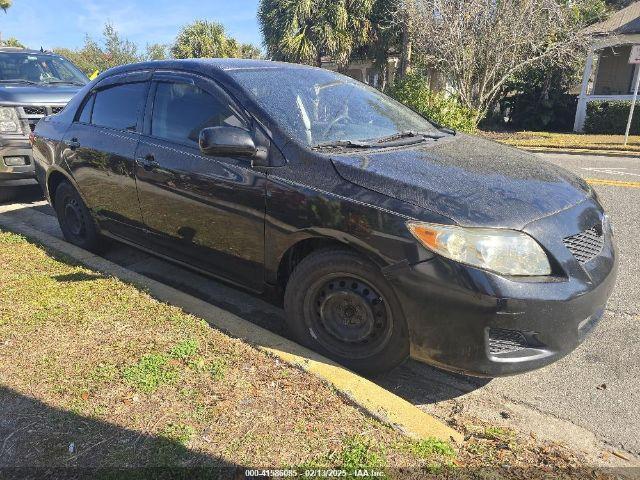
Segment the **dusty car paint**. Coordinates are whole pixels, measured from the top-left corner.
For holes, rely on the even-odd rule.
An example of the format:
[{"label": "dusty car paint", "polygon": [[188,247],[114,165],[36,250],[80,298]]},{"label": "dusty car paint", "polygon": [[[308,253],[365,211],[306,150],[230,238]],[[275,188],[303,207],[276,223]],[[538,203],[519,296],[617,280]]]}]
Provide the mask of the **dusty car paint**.
[{"label": "dusty car paint", "polygon": [[[38,180],[51,198],[57,184],[64,177],[76,187],[106,233],[263,295],[276,296],[286,281],[286,265],[296,251],[315,244],[344,244],[374,262],[391,282],[407,317],[413,356],[441,367],[474,375],[504,375],[541,367],[570,352],[599,319],[615,280],[616,257],[609,225],[589,186],[569,173],[517,150],[467,135],[452,135],[415,146],[367,151],[315,151],[297,143],[234,81],[233,70],[244,68],[264,69],[266,82],[269,68],[309,68],[268,62],[232,60],[206,61],[193,60],[157,62],[116,68],[101,75],[78,94],[63,113],[39,122],[34,145]],[[155,71],[201,75],[228,93],[251,121],[257,143],[268,151],[269,166],[254,166],[247,159],[205,156],[196,149],[180,148],[188,163],[174,163],[175,146],[151,137],[142,114],[135,132],[115,132],[72,122],[88,91],[116,76],[136,75],[151,79]],[[421,246],[406,228],[408,219],[434,223],[513,228],[530,233],[550,255],[553,271],[551,277],[511,278],[444,259]],[[596,224],[603,225],[606,242],[598,258],[586,266],[580,265],[561,240]],[[494,356],[488,350],[489,329],[524,331],[531,345],[519,356]],[[157,167],[146,171],[134,160],[154,151]],[[68,146],[76,138],[81,147]]]}]

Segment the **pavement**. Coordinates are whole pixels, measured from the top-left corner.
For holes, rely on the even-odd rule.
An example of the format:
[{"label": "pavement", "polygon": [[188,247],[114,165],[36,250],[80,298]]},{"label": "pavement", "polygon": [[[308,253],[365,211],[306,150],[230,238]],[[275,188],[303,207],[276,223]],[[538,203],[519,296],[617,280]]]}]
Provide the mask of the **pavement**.
[{"label": "pavement", "polygon": [[[596,464],[640,465],[640,299],[640,257],[640,158],[551,153],[540,154],[540,158],[560,165],[587,179],[594,187],[613,222],[620,258],[618,283],[601,324],[575,352],[556,363],[537,371],[516,376],[489,380],[450,374],[414,361],[410,361],[384,376],[374,379],[377,383],[427,412],[445,419],[454,413],[463,412],[543,439],[562,442],[582,452]],[[108,260],[194,296],[280,335],[287,336],[282,310],[231,287],[120,244],[114,244],[105,255]],[[61,238],[52,210],[35,196],[27,194],[16,203],[0,210],[15,210],[2,215],[14,215],[48,234]]]}]

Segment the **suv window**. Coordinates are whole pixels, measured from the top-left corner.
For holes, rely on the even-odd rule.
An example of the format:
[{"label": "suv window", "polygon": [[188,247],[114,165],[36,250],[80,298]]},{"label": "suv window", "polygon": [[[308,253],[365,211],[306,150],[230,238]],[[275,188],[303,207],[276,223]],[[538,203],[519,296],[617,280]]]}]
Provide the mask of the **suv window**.
[{"label": "suv window", "polygon": [[123,130],[135,130],[139,113],[144,103],[147,83],[128,83],[126,84],[121,84],[106,88],[97,92],[95,97],[91,119],[91,123],[95,125],[100,126]]},{"label": "suv window", "polygon": [[219,126],[229,126],[244,127],[245,123],[241,118],[226,101],[213,96],[195,85],[183,83],[170,83],[160,82],[157,86],[152,116],[151,134],[156,137],[183,143],[193,143],[197,144],[200,131],[205,128]]}]

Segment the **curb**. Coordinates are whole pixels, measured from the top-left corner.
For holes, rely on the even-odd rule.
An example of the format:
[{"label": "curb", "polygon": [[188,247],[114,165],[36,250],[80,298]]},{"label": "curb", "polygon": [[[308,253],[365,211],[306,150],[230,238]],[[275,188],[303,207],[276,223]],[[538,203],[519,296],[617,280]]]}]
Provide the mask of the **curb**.
[{"label": "curb", "polygon": [[408,436],[419,440],[433,437],[445,441],[463,442],[463,435],[401,398],[370,381],[344,368],[321,355],[222,309],[162,283],[129,270],[103,258],[36,229],[19,221],[0,217],[0,227],[23,235],[44,245],[57,253],[71,258],[94,270],[110,275],[143,289],[158,300],[180,307],[187,312],[204,319],[212,326],[234,337],[244,340],[266,353],[318,377],[332,386],[344,397],[364,412]]},{"label": "curb", "polygon": [[619,157],[631,157],[636,156],[640,158],[640,151],[605,150],[581,149],[568,149],[556,148],[534,147],[528,147],[513,145],[508,145],[533,153],[551,153],[573,155],[591,155],[596,156]]}]

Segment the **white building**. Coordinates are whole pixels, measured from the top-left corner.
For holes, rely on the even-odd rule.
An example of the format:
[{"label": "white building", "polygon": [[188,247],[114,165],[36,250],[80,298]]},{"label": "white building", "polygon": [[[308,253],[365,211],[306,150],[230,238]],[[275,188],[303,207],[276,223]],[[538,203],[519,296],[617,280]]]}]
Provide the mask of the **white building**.
[{"label": "white building", "polygon": [[592,34],[593,41],[586,61],[574,124],[574,131],[579,132],[583,131],[587,110],[588,103],[594,101],[632,100],[633,87],[637,76],[640,72],[640,65],[633,65],[628,63],[631,47],[635,44],[640,44],[640,0],[617,12],[605,21],[589,27],[588,32]]}]

